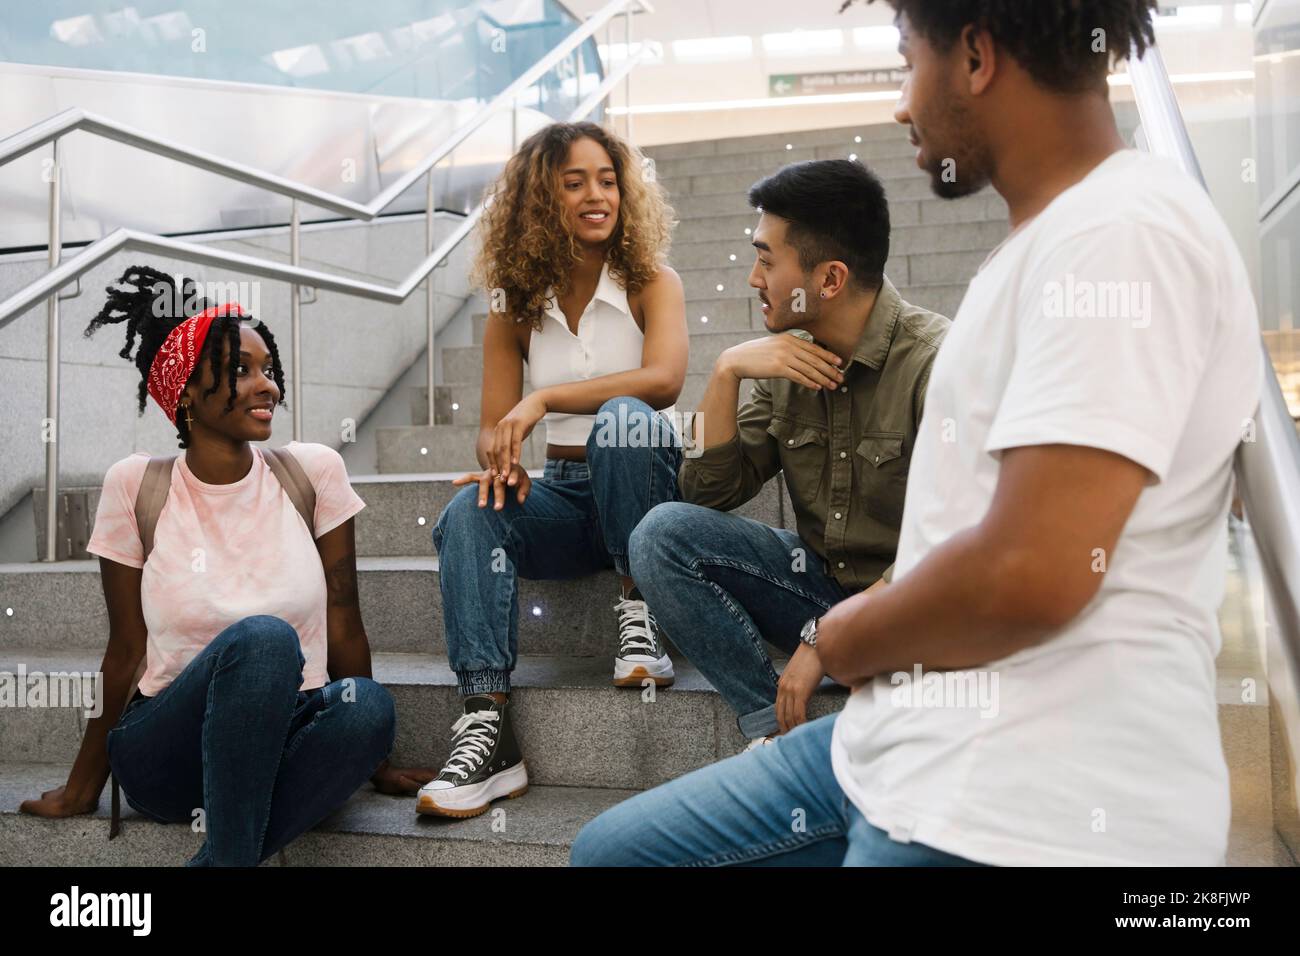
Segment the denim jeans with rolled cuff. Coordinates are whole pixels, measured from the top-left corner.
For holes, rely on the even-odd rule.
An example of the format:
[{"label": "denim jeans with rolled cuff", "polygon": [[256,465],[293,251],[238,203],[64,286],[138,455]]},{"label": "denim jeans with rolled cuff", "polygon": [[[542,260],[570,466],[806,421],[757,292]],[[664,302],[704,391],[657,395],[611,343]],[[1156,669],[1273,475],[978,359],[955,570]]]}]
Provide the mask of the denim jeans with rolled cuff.
[{"label": "denim jeans with rolled cuff", "polygon": [[775,705],[778,676],[763,641],[791,655],[798,647],[802,626],[851,594],[826,573],[824,561],[793,531],[774,528],[752,519],[684,502],[673,502],[654,508],[637,528],[631,540],[632,575],[666,637],[703,673],[737,715],[740,732],[752,740],[778,731]]},{"label": "denim jeans with rolled cuff", "polygon": [[442,512],[431,534],[441,562],[439,576],[449,665],[457,675],[461,695],[508,692],[518,653],[518,580],[573,579],[611,568],[629,576],[628,546],[633,530],[652,507],[678,499],[677,474],[682,455],[681,440],[669,419],[638,398],[618,397],[602,404],[586,446],[586,463],[548,458],[541,479],[534,479],[523,505],[518,502],[515,489],[509,489],[503,510],[495,510],[495,494],[490,491],[486,507],[478,507],[479,486],[464,486]]},{"label": "denim jeans with rolled cuff", "polygon": [[304,660],[295,628],[276,616],[249,616],[227,627],[157,696],[136,695],[106,739],[110,766],[129,804],[143,815],[158,822],[195,824],[201,815],[206,839],[188,866],[253,866],[268,858],[333,812],[367,781],[390,752],[395,737],[395,707],[385,687],[365,677],[345,678],[308,691],[299,691]]}]

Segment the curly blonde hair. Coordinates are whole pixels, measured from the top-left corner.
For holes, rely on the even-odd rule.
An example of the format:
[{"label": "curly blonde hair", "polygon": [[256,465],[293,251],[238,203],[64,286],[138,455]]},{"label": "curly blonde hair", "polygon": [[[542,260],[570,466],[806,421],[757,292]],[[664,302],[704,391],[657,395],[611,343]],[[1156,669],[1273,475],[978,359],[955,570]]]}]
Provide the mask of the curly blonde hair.
[{"label": "curly blonde hair", "polygon": [[484,292],[503,290],[508,314],[541,330],[550,291],[559,297],[568,292],[572,268],[582,258],[578,240],[568,220],[560,191],[562,169],[572,143],[588,137],[603,147],[612,160],[620,195],[619,217],[608,244],[607,257],[611,275],[631,294],[640,292],[666,261],[674,215],[659,184],[643,175],[643,160],[638,150],[597,124],[583,123],[553,123],[530,136],[510,159],[499,179],[487,190],[484,213],[479,225],[481,242],[471,279]]}]

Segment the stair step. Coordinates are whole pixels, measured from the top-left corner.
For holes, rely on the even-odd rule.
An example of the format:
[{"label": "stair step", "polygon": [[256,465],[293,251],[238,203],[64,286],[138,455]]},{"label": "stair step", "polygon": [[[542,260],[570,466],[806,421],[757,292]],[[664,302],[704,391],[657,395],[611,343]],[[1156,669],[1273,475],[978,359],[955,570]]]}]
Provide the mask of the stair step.
[{"label": "stair step", "polygon": [[915,148],[909,148],[905,138],[900,146],[892,142],[867,147],[865,154],[858,144],[829,144],[821,146],[685,157],[654,160],[654,175],[657,180],[671,184],[706,176],[713,177],[707,183],[721,183],[720,177],[730,174],[749,174],[753,183],[789,164],[814,160],[847,159],[854,154],[881,179],[895,179],[926,176],[915,163]]},{"label": "stair step", "polygon": [[[351,476],[351,485],[367,505],[355,518],[356,552],[359,557],[431,557],[435,555],[431,535],[432,529],[443,509],[462,488],[451,483],[470,470],[477,470],[475,462],[461,470]],[[737,509],[737,513],[777,527],[781,526],[779,478],[774,480],[749,502]],[[65,494],[85,494],[91,505],[92,523],[100,492],[100,486],[82,486],[62,489]],[[56,570],[72,566],[63,561],[52,565],[41,563],[30,565],[0,565],[0,569],[34,568]],[[473,420],[478,418],[479,388],[466,386],[465,399],[472,404]],[[690,387],[701,396],[708,376],[688,376]],[[78,559],[97,568],[97,559],[83,553]],[[529,473],[534,479],[542,477],[542,468],[530,468]],[[750,389],[742,386],[741,400],[748,399]],[[37,504],[43,500],[39,492],[32,497]],[[422,388],[417,390],[422,401],[424,392]],[[41,515],[38,508],[37,523],[39,528]]]},{"label": "stair step", "polygon": [[[376,430],[377,469],[380,474],[464,471],[478,469],[475,451],[479,431],[477,423],[464,425],[404,426],[382,427]],[[545,463],[545,428],[537,429],[522,443],[520,459],[526,470],[541,469]],[[476,381],[481,380],[481,371],[469,371],[462,373]]]},{"label": "stair step", "polygon": [[[472,384],[436,386],[437,405],[435,410],[440,416],[439,424],[471,425],[479,423],[481,406],[481,386],[477,383]],[[675,406],[679,410],[692,410],[698,408],[710,377],[710,372],[688,373]],[[427,418],[427,408],[425,402],[426,388],[421,386],[411,388],[411,411],[414,424],[423,424]],[[737,403],[742,404],[749,399],[752,383],[746,383],[741,386]],[[766,333],[762,330],[753,330],[749,337],[756,338]],[[529,394],[532,390],[525,385],[524,394]]]},{"label": "stair step", "polygon": [[[553,786],[555,814],[580,826],[601,796],[609,796],[592,814],[638,790],[650,787],[737,752],[743,745],[729,709],[686,662],[677,660],[678,682],[647,699],[642,691],[610,687],[609,662],[523,656],[516,671],[512,700],[518,733],[536,795]],[[47,861],[75,848],[53,849],[60,839],[89,844],[75,861],[84,866],[103,825],[88,826],[94,818],[44,822],[15,814],[18,802],[62,783],[81,736],[80,710],[0,708],[0,829],[0,863]],[[1228,854],[1228,865],[1295,865],[1274,833],[1267,786],[1258,786],[1258,763],[1259,721],[1267,721],[1267,704],[1242,704],[1238,675],[1220,670],[1219,679],[1219,722],[1232,785],[1232,818]],[[398,736],[392,760],[400,765],[440,765],[447,753],[447,728],[459,713],[458,698],[445,662],[420,655],[374,655],[374,675],[393,692],[398,711]],[[372,837],[381,834],[405,838],[454,832],[425,830],[425,821],[414,821],[409,799],[383,797],[365,789],[320,828],[319,837],[339,830]],[[84,671],[95,666],[94,654],[43,655],[9,651],[0,657],[0,667],[11,671],[18,660],[26,661],[29,671]],[[834,712],[844,701],[844,690],[826,684],[814,695],[809,716]],[[188,827],[163,828],[136,819],[156,839],[190,832]],[[366,822],[376,806],[393,826],[372,827]],[[394,859],[417,863],[423,850],[409,846]],[[505,804],[507,818],[532,806],[522,800]],[[356,861],[349,855],[322,858],[320,862]],[[158,852],[152,843],[141,852]]]},{"label": "stair step", "polygon": [[[754,306],[755,299],[706,297],[686,299],[686,312],[691,333],[763,329],[762,313]],[[716,256],[716,261],[704,258],[696,262],[696,266],[713,267],[726,267],[732,264],[725,253],[717,253],[717,243],[697,244],[702,253],[706,247],[714,251],[709,255]],[[472,316],[473,340],[474,345],[482,345],[488,315],[483,313]],[[752,257],[753,251],[747,242],[737,245],[737,262],[741,261],[741,254]],[[700,322],[700,316],[708,316],[709,322]],[[689,263],[694,260],[683,258],[677,261]]]},{"label": "stair step", "polygon": [[[891,226],[898,227],[968,222],[996,221],[1006,225],[1008,215],[1005,202],[995,193],[987,191],[957,200],[915,199],[895,201],[890,204]],[[681,219],[673,234],[674,244],[718,240],[750,243],[750,234],[745,233],[746,228],[752,232],[757,216],[752,209],[731,215],[712,215],[703,217]]]},{"label": "stair step", "polygon": [[[906,256],[978,250],[987,253],[1006,237],[1009,227],[1004,219],[941,225],[903,226],[891,231],[890,253],[895,259]],[[750,237],[741,234],[731,241],[717,241],[675,242],[671,249],[670,258],[676,270],[708,268],[753,268],[755,254]],[[757,220],[757,214],[751,211],[751,227]]]},{"label": "stair step", "polygon": [[865,144],[907,142],[907,131],[899,124],[887,122],[783,133],[759,134],[737,137],[655,145],[642,148],[644,154],[657,160],[737,153],[763,152],[784,149],[787,144],[803,148],[815,148],[819,146],[853,143],[855,137],[860,137]]},{"label": "stair step", "polygon": [[[665,154],[661,154],[662,147],[647,147],[643,152],[654,160],[657,169],[661,163],[704,156],[710,157],[763,155],[788,152],[785,148],[787,144],[799,150],[812,150],[817,158],[839,158],[855,154],[865,162],[904,157],[911,159],[915,157],[916,148],[910,144],[905,130],[900,127],[892,136],[864,137],[861,130],[850,129],[838,132],[831,131],[814,142],[803,140],[800,135],[770,138],[756,146],[745,141],[729,140],[717,141],[716,152],[673,151],[670,147]],[[697,147],[703,144],[682,144]],[[855,143],[855,136],[862,141]]]},{"label": "stair step", "polygon": [[[750,188],[767,174],[759,170],[740,170],[731,172],[688,175],[681,175],[671,178],[657,176],[658,181],[667,193],[669,201],[679,215],[692,215],[690,211],[698,199],[720,195],[732,195],[744,202]],[[874,161],[866,160],[865,165],[880,178],[889,201],[930,198],[934,196],[929,177],[914,166],[905,174],[884,175]],[[839,151],[836,156],[847,156],[847,151]],[[828,155],[818,158],[836,158]]]},{"label": "stair step", "polygon": [[[464,821],[417,816],[413,797],[380,795],[367,783],[341,808],[265,865],[321,866],[566,866],[569,849],[581,826],[605,810],[633,795],[636,791],[532,785],[527,793],[517,799],[498,801],[488,813]],[[197,851],[203,839],[186,824],[159,824],[142,817],[123,802],[122,831],[114,841],[108,841],[109,798],[103,794],[94,814],[57,820],[42,819],[16,812],[22,801],[65,783],[69,766],[56,764],[0,763],[0,866],[179,866]]]},{"label": "stair step", "polygon": [[[606,627],[606,654],[598,658],[521,655],[512,679],[511,707],[519,742],[528,764],[530,780],[540,785],[579,786],[640,789],[651,787],[740,751],[745,743],[732,712],[696,669],[678,654],[673,657],[678,680],[671,688],[616,688],[611,683],[617,622],[611,604]],[[389,689],[396,703],[398,729],[391,760],[398,765],[440,767],[449,753],[450,727],[463,710],[455,679],[444,655],[375,653],[372,658],[374,678]],[[0,761],[70,763],[79,746],[84,724],[82,708],[0,708]],[[22,662],[28,674],[95,672],[101,655],[87,650],[40,654],[19,649],[0,650],[0,669],[14,674]],[[809,714],[814,717],[839,710],[848,692],[826,681],[810,701]]]},{"label": "stair step", "polygon": [[[375,651],[445,653],[441,595],[431,533],[439,513],[455,491],[448,475],[396,474],[359,479],[353,485],[369,505],[356,517],[359,595],[371,647]],[[0,609],[14,613],[0,615],[0,649],[25,647],[45,652],[105,648],[109,631],[97,559],[0,565]],[[592,593],[616,595],[620,587],[612,569],[585,580],[519,580],[520,645],[531,653],[602,656],[610,649],[607,621],[592,616]],[[795,523],[779,475],[734,513],[776,528]],[[409,548],[408,556],[374,553],[397,548]]]},{"label": "stair step", "polygon": [[[746,329],[739,331],[701,331],[691,335],[688,372],[709,372],[718,355],[727,348],[766,334],[762,331]],[[444,383],[482,382],[483,345],[472,345],[456,348],[442,349],[442,363]],[[684,281],[694,282],[702,288],[707,281],[717,278],[733,281],[733,276],[721,274],[742,271],[747,275],[748,270],[698,270],[703,277],[687,279],[688,273],[683,275]],[[747,284],[744,287],[751,297],[755,293]]]}]

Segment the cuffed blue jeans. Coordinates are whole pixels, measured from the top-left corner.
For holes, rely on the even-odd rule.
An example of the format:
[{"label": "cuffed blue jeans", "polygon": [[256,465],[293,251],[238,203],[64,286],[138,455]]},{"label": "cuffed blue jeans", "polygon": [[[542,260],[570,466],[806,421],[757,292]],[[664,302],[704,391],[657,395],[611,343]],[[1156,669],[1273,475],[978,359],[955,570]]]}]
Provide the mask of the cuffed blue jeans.
[{"label": "cuffed blue jeans", "polygon": [[778,676],[764,645],[764,639],[787,654],[796,651],[802,626],[850,594],[825,572],[824,562],[795,532],[771,527],[749,518],[683,502],[656,506],[637,527],[631,538],[631,574],[665,634],[711,683],[737,715],[741,734],[752,739],[778,731],[775,707]]},{"label": "cuffed blue jeans", "polygon": [[582,827],[571,849],[571,864],[577,866],[965,866],[981,865],[922,844],[894,842],[884,831],[869,824],[840,788],[831,768],[830,744],[836,715],[826,715],[777,738],[773,743],[700,769],[620,803]]},{"label": "cuffed blue jeans", "polygon": [[655,505],[677,499],[677,473],[682,454],[680,438],[668,418],[637,398],[619,396],[602,404],[586,446],[587,462],[547,459],[542,479],[534,480],[523,505],[510,488],[503,509],[497,512],[492,492],[485,507],[478,507],[478,485],[465,486],[443,510],[431,534],[440,558],[439,580],[450,668],[457,674],[461,695],[510,691],[510,677],[517,660],[518,626],[517,579],[572,579],[612,567],[620,574],[629,576],[628,545],[634,528]]},{"label": "cuffed blue jeans", "polygon": [[385,687],[365,677],[346,678],[309,691],[300,691],[303,661],[297,631],[276,616],[249,616],[224,629],[159,695],[133,699],[106,739],[111,768],[130,806],[155,821],[197,823],[201,815],[206,840],[187,866],[253,866],[266,859],[342,805],[371,776],[391,750],[395,733],[395,707]]}]

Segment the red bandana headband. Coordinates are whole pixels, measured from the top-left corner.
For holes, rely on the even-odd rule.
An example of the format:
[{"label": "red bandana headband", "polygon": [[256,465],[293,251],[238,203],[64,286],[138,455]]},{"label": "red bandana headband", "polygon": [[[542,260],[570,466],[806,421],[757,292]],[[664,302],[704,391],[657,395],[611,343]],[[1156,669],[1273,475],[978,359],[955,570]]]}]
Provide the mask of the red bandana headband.
[{"label": "red bandana headband", "polygon": [[152,361],[146,389],[174,425],[176,421],[176,412],[181,394],[196,365],[213,320],[231,314],[242,317],[247,314],[236,302],[209,308],[183,321],[172,330]]}]

